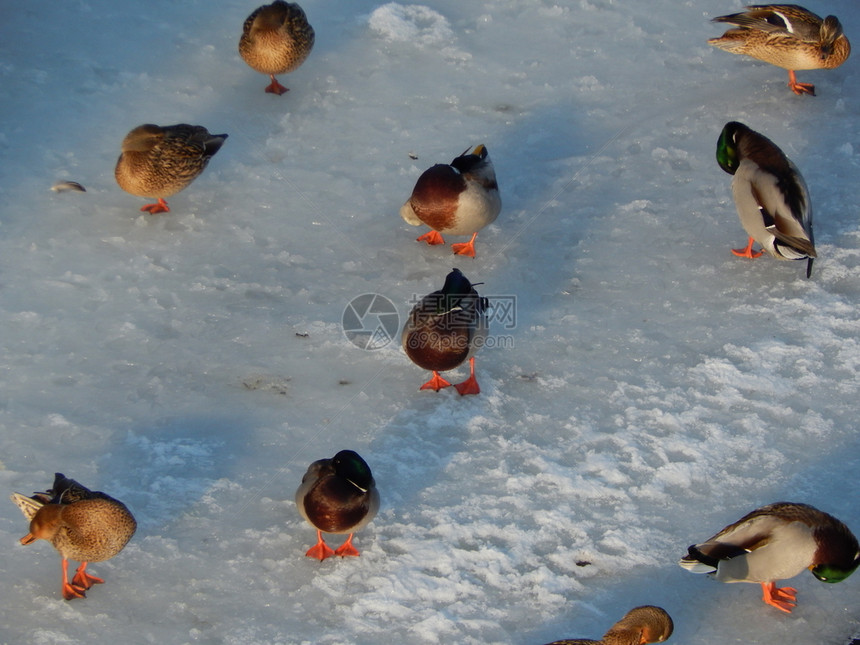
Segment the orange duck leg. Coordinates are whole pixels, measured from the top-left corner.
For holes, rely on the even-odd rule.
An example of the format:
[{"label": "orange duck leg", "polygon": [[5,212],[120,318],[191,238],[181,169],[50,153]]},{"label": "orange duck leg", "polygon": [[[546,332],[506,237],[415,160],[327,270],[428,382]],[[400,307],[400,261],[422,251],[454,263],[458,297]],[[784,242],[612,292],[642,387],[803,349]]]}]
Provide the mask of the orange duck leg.
[{"label": "orange duck leg", "polygon": [[763,594],[762,598],[765,603],[787,613],[791,613],[796,604],[796,589],[789,587],[778,588],[774,582],[769,583],[761,583]]},{"label": "orange duck leg", "polygon": [[161,213],[170,211],[166,201],[162,198],[158,198],[158,202],[155,204],[149,204],[144,206],[139,210],[153,214]]},{"label": "orange duck leg", "polygon": [[735,256],[747,258],[751,259],[760,257],[764,253],[760,252],[753,252],[752,248],[755,241],[753,237],[749,237],[748,245],[743,249],[732,249],[732,252]]},{"label": "orange duck leg", "polygon": [[789,69],[789,80],[788,87],[797,95],[807,94],[815,96],[815,92],[814,85],[809,83],[801,83],[796,80],[795,71]]},{"label": "orange duck leg", "polygon": [[480,394],[480,388],[475,377],[475,371],[474,367],[476,358],[472,357],[469,359],[470,367],[470,375],[467,380],[454,386],[460,395],[476,394]]},{"label": "orange duck leg", "polygon": [[419,389],[421,390],[432,389],[437,392],[441,389],[451,386],[451,383],[440,376],[438,372],[434,370],[432,378],[422,385]]},{"label": "orange duck leg", "polygon": [[265,89],[265,93],[272,93],[276,94],[280,96],[290,90],[279,83],[276,79],[274,75],[270,75],[271,82]]},{"label": "orange duck leg", "polygon": [[318,540],[316,545],[312,547],[306,552],[306,556],[316,558],[321,561],[336,554],[324,541],[320,530],[317,530],[317,536]]},{"label": "orange duck leg", "polygon": [[476,231],[472,236],[469,242],[463,243],[452,244],[452,249],[454,254],[463,255],[474,258],[476,254],[475,253],[474,242],[478,233]]},{"label": "orange duck leg", "polygon": [[445,243],[443,238],[439,232],[434,230],[432,230],[416,238],[416,241],[424,241],[431,245],[440,245]]},{"label": "orange duck leg", "polygon": [[342,556],[360,556],[359,552],[352,544],[353,535],[354,534],[350,533],[346,541],[339,547],[334,551],[335,555]]}]

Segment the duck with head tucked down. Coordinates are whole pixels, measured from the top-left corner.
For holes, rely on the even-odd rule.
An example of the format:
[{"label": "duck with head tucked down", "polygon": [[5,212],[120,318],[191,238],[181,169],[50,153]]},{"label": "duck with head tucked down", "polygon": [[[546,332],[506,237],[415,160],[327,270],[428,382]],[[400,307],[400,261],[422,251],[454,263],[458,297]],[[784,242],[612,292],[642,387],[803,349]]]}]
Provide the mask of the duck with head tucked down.
[{"label": "duck with head tucked down", "polygon": [[487,299],[479,296],[472,283],[455,267],[447,276],[442,288],[423,297],[410,312],[402,333],[402,346],[408,357],[418,366],[432,371],[433,377],[419,388],[437,391],[452,384],[440,376],[439,372],[455,369],[468,358],[470,365],[470,375],[466,381],[453,385],[460,395],[479,394],[480,388],[475,377],[475,359],[473,355],[482,344],[488,330],[487,311],[488,306]]},{"label": "duck with head tucked down", "polygon": [[282,0],[277,0],[271,4],[261,6],[251,13],[245,21],[239,43],[239,52],[244,61],[253,69],[270,77],[271,83],[265,88],[265,92],[281,95],[289,90],[276,80],[275,75],[289,73],[298,68],[309,56],[315,41],[315,31],[308,22],[305,12],[297,3],[289,3]]},{"label": "duck with head tucked down", "polygon": [[[368,524],[377,514],[381,502],[371,470],[363,458],[352,450],[341,450],[333,458],[317,460],[309,466],[295,495],[295,502],[301,516],[317,530],[317,543],[306,552],[307,556],[323,560],[332,556],[358,556],[359,552],[352,544],[353,534]],[[321,533],[349,534],[345,542],[333,551],[325,542]]]},{"label": "duck with head tucked down", "polygon": [[501,201],[493,164],[486,148],[483,144],[478,146],[470,153],[468,149],[449,164],[436,164],[422,173],[416,183],[410,197],[400,209],[401,217],[408,223],[415,226],[425,224],[432,230],[416,239],[432,245],[445,244],[442,234],[459,235],[471,235],[470,242],[453,244],[452,249],[455,254],[475,257],[474,243],[478,231],[495,221],[501,210]]},{"label": "duck with head tucked down", "polygon": [[137,196],[158,199],[157,203],[144,206],[139,210],[154,214],[170,211],[164,199],[184,189],[203,172],[210,160],[220,149],[228,135],[224,134],[212,135],[205,127],[186,124],[163,126],[152,124],[143,124],[130,131],[122,141],[122,151],[115,168],[115,179],[123,190]]},{"label": "duck with head tucked down", "polygon": [[814,85],[796,82],[795,70],[834,69],[846,61],[850,54],[850,44],[843,31],[841,23],[835,16],[829,15],[824,19],[798,5],[752,5],[744,12],[713,18],[714,22],[728,23],[735,26],[720,37],[709,39],[708,44],[731,53],[746,55],[788,70],[789,76],[789,86],[795,94],[815,94]]},{"label": "duck with head tucked down", "polygon": [[834,517],[807,504],[784,502],[777,502],[754,510],[705,541],[688,547],[688,553],[679,562],[680,566],[694,573],[707,573],[723,583],[744,582],[761,584],[763,602],[789,614],[796,605],[796,589],[789,587],[777,588],[776,580],[792,578],[807,568],[821,582],[836,583],[848,578],[860,564],[860,547],[856,538],[847,526]]},{"label": "duck with head tucked down", "polygon": [[716,157],[719,165],[727,173],[733,175],[732,192],[741,224],[749,236],[748,245],[743,249],[733,249],[733,253],[738,257],[753,258],[761,256],[763,252],[754,252],[752,248],[755,241],[773,257],[782,260],[807,260],[807,277],[811,276],[813,262],[817,255],[814,244],[812,208],[807,186],[798,169],[772,141],[741,123],[731,122],[725,125],[717,142]]},{"label": "duck with head tucked down", "polygon": [[664,609],[656,606],[647,605],[633,608],[605,634],[601,640],[581,639],[566,639],[553,642],[547,645],[641,645],[664,642],[670,637],[673,632],[674,627],[672,619]]},{"label": "duck with head tucked down", "polygon": [[[14,492],[11,498],[30,522],[30,532],[19,541],[26,546],[39,539],[44,539],[52,543],[62,557],[62,596],[68,600],[85,597],[85,592],[94,584],[105,581],[86,572],[88,563],[107,560],[118,554],[130,540],[136,529],[136,522],[132,514],[123,503],[104,493],[90,490],[60,473],[56,473],[52,489],[44,493],[36,493],[30,497]],[[68,559],[81,562],[71,582],[67,579]]]}]

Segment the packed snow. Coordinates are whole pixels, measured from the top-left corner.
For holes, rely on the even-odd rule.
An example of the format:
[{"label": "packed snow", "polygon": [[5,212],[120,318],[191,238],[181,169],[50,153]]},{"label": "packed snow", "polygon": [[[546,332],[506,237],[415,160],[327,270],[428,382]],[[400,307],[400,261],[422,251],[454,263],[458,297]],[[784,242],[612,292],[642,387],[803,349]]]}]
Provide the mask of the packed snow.
[{"label": "packed snow", "polygon": [[[125,501],[137,516],[139,531],[121,554],[89,569],[107,581],[71,603],[59,595],[60,557],[47,542],[19,546],[28,524],[10,500],[0,516],[1,643],[540,643],[571,636],[598,638],[632,606],[663,606],[676,622],[671,644],[843,645],[860,630],[860,573],[835,586],[797,576],[798,607],[790,616],[762,604],[758,586],[720,584],[676,566],[686,549],[759,505],[781,500],[805,502],[831,513],[859,532],[857,404],[860,394],[860,225],[860,92],[856,56],[836,70],[799,72],[798,80],[815,83],[818,97],[792,95],[784,70],[707,46],[724,28],[708,21],[742,5],[710,0],[481,0],[301,2],[316,33],[316,46],[302,68],[280,79],[291,91],[280,97],[262,92],[267,79],[244,65],[236,50],[241,28],[255,1],[73,1],[7,5],[0,33],[0,201],[0,488],[28,494],[49,488],[56,470]],[[436,289],[455,265],[496,303],[515,302],[514,310],[495,309],[490,343],[477,354],[478,397],[417,390],[428,376],[404,356],[397,337],[377,349],[360,349],[343,332],[343,312],[358,295],[377,294],[394,304],[401,322],[416,298]],[[728,120],[739,120],[774,140],[801,169],[812,193],[818,260],[808,281],[804,263],[737,259],[728,250],[747,241],[713,149]],[[504,207],[497,221],[477,235],[475,260],[422,244],[397,212],[421,171],[483,142],[494,160]],[[120,143],[130,128],[145,123],[195,123],[230,137],[203,174],[157,217],[138,211],[145,201],[120,190],[112,177]],[[292,497],[308,464],[345,448],[357,450],[371,466],[383,501],[379,516],[354,538],[360,558],[304,558],[316,535],[297,513]],[[850,0],[808,1],[809,10],[840,17],[848,38],[860,43],[860,15]],[[79,181],[87,192],[48,190],[57,181]]]}]

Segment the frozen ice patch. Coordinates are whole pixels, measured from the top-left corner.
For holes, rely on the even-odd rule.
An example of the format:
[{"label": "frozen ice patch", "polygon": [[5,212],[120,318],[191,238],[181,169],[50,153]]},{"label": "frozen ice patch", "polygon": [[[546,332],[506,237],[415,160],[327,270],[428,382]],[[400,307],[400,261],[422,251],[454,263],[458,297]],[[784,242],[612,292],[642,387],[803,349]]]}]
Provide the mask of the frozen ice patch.
[{"label": "frozen ice patch", "polygon": [[453,32],[448,21],[443,15],[424,5],[402,5],[398,3],[389,3],[379,7],[373,11],[368,22],[371,29],[387,40],[395,42],[410,42],[423,46],[438,44],[449,42],[453,39]]}]

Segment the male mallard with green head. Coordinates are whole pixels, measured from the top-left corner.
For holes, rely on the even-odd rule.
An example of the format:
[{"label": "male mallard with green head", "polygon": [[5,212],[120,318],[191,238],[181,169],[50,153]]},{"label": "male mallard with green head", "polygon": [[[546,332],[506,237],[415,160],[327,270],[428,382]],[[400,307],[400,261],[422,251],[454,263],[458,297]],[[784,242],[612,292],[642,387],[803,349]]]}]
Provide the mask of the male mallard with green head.
[{"label": "male mallard with green head", "polygon": [[733,175],[732,192],[741,224],[749,236],[747,248],[732,250],[736,256],[750,258],[758,257],[763,253],[751,251],[755,241],[774,258],[785,260],[807,260],[807,278],[811,275],[813,260],[817,257],[812,226],[812,208],[807,186],[798,169],[773,142],[741,123],[731,122],[725,125],[718,140],[716,154],[718,164],[727,173]]},{"label": "male mallard with green head", "polygon": [[860,565],[860,545],[848,527],[836,518],[809,505],[799,503],[779,502],[754,510],[704,542],[689,547],[688,552],[679,562],[682,567],[694,573],[709,573],[719,581],[759,583],[763,591],[763,602],[787,613],[796,605],[796,588],[776,587],[776,580],[792,578],[808,568],[819,581],[834,583],[844,580]]},{"label": "male mallard with green head", "polygon": [[244,61],[253,69],[270,77],[271,83],[265,88],[265,92],[281,95],[289,90],[276,80],[275,75],[288,73],[294,71],[308,58],[315,41],[315,32],[308,22],[305,12],[298,4],[277,0],[271,4],[258,7],[245,21],[239,43],[239,52]]},{"label": "male mallard with green head", "polygon": [[581,639],[567,639],[553,642],[547,645],[641,645],[664,642],[672,635],[674,627],[672,619],[663,608],[647,605],[633,608],[605,634],[601,640]]},{"label": "male mallard with green head", "polygon": [[422,173],[417,181],[410,197],[400,209],[401,217],[408,223],[415,226],[425,224],[432,230],[416,239],[432,245],[445,244],[441,234],[460,235],[472,235],[469,242],[451,245],[455,254],[475,257],[474,243],[478,231],[494,221],[501,211],[501,201],[493,165],[485,145],[479,145],[470,153],[468,149],[449,164],[437,164]]},{"label": "male mallard with green head", "polygon": [[182,124],[163,126],[143,124],[130,131],[122,141],[122,150],[115,169],[115,178],[121,188],[134,195],[158,199],[157,203],[144,206],[140,210],[154,214],[170,211],[164,199],[186,188],[206,167],[210,160],[220,149],[228,135],[224,134],[212,135],[205,127]]},{"label": "male mallard with green head", "polygon": [[850,45],[837,18],[831,15],[822,20],[819,16],[797,5],[754,5],[746,7],[748,11],[714,18],[713,21],[736,25],[719,38],[709,39],[709,44],[734,54],[743,54],[788,70],[789,74],[789,86],[795,94],[815,94],[813,84],[796,82],[795,70],[831,69],[843,64],[850,54]]},{"label": "male mallard with green head", "polygon": [[[118,554],[128,542],[136,530],[136,522],[132,514],[123,503],[102,492],[91,490],[57,472],[52,489],[44,493],[35,493],[31,498],[19,493],[13,493],[11,498],[30,522],[30,532],[19,541],[26,546],[39,539],[44,539],[52,543],[62,557],[62,596],[68,600],[85,597],[85,593],[93,584],[104,583],[103,579],[90,575],[86,570],[88,563],[107,560]],[[69,559],[81,562],[70,584],[67,572]]]},{"label": "male mallard with green head", "polygon": [[[353,534],[368,524],[377,515],[380,499],[370,468],[361,456],[351,450],[341,450],[333,458],[317,460],[309,466],[295,495],[295,502],[301,516],[317,530],[317,544],[306,552],[307,556],[322,560],[333,555],[358,557],[359,553],[352,544]],[[323,540],[322,533],[349,534],[346,541],[334,551]]]},{"label": "male mallard with green head", "polygon": [[418,366],[433,372],[433,377],[419,388],[437,390],[452,385],[438,373],[454,369],[468,358],[470,365],[470,375],[467,380],[453,386],[461,395],[481,393],[476,379],[473,354],[480,346],[487,333],[486,299],[479,296],[473,285],[456,267],[447,276],[442,289],[424,296],[411,311],[402,331],[402,346],[408,357]]}]

